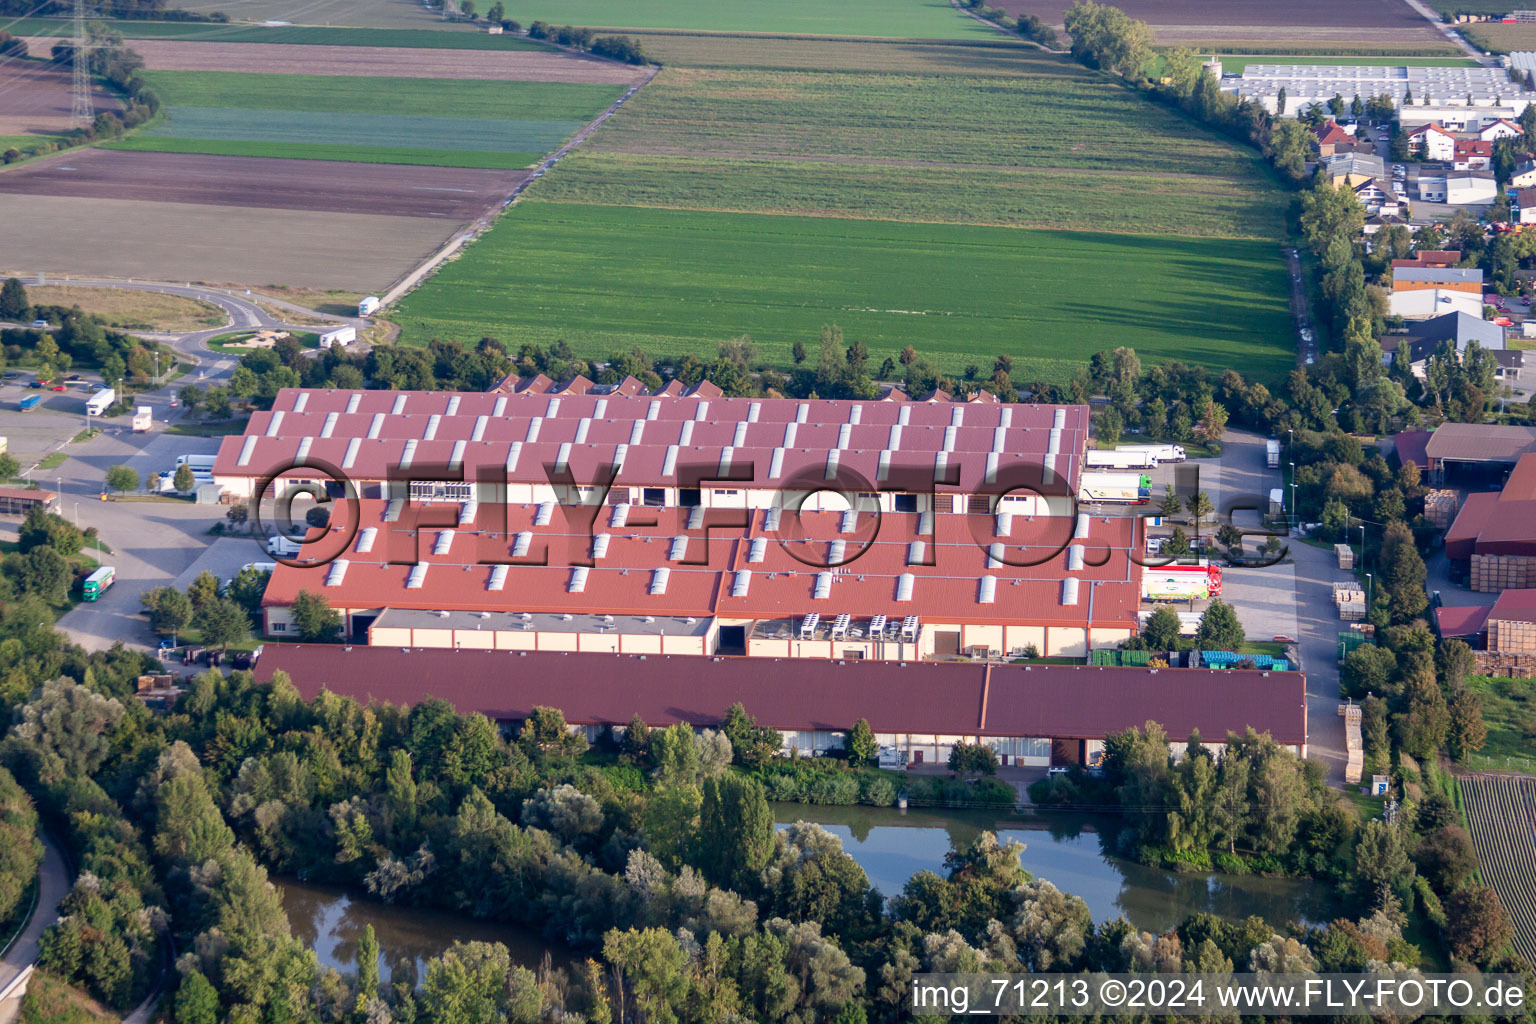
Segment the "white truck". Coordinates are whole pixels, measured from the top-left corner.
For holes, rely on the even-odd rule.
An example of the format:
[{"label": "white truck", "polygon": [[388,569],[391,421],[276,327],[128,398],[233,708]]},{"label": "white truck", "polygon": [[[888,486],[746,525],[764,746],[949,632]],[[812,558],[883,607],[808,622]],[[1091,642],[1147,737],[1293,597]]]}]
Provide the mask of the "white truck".
[{"label": "white truck", "polygon": [[85,400],[85,410],[87,416],[102,416],[115,402],[115,391],[111,388],[106,388],[93,394]]},{"label": "white truck", "polygon": [[1116,449],[1119,452],[1148,452],[1156,463],[1173,462],[1185,462],[1187,457],[1186,450],[1181,445],[1165,444],[1148,444],[1144,445],[1123,445]]},{"label": "white truck", "polygon": [[343,347],[355,341],[357,336],[356,327],[346,326],[321,333],[318,339],[320,349],[330,349],[334,347]]},{"label": "white truck", "polygon": [[1091,504],[1115,504],[1136,505],[1145,504],[1151,499],[1150,477],[1139,473],[1090,472],[1082,474],[1080,481],[1080,500]]},{"label": "white truck", "polygon": [[360,300],[358,304],[358,317],[365,317],[369,316],[378,310],[381,304],[378,296],[367,296]]},{"label": "white truck", "polygon": [[1266,463],[1268,468],[1277,469],[1280,467],[1281,450],[1279,439],[1270,439],[1266,441]]},{"label": "white truck", "polygon": [[217,456],[213,454],[185,454],[178,457],[176,461],[176,467],[178,468],[184,465],[189,466],[195,473],[200,472],[211,474],[215,464]]},{"label": "white truck", "polygon": [[152,429],[153,417],[153,410],[151,406],[137,406],[132,421],[132,428],[134,432],[144,432]]},{"label": "white truck", "polygon": [[1086,452],[1084,464],[1086,469],[1117,469],[1121,470],[1136,469],[1151,469],[1158,463],[1151,452],[1125,449],[1107,450],[1092,449]]},{"label": "white truck", "polygon": [[301,550],[302,542],[277,535],[273,535],[268,538],[266,547],[269,554],[279,557],[292,557],[298,555]]}]

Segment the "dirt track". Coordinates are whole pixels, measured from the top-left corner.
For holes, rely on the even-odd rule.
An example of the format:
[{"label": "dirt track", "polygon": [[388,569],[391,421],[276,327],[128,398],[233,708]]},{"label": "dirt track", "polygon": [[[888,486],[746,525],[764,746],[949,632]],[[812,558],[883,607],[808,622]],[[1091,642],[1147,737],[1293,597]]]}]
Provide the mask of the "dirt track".
[{"label": "dirt track", "polygon": [[150,70],[213,71],[372,77],[392,77],[629,84],[644,77],[644,69],[566,53],[523,50],[420,49],[357,46],[213,42],[143,39],[132,42]]},{"label": "dirt track", "polygon": [[501,202],[530,172],[103,150],[74,152],[0,173],[0,193],[175,203],[447,219],[468,223],[498,208]]},{"label": "dirt track", "polygon": [[[0,135],[46,134],[68,130],[71,110],[71,74],[44,66],[11,61],[0,66]],[[93,93],[96,112],[121,110],[121,104],[111,92],[99,88]],[[48,48],[32,47],[33,54],[47,54]]]}]

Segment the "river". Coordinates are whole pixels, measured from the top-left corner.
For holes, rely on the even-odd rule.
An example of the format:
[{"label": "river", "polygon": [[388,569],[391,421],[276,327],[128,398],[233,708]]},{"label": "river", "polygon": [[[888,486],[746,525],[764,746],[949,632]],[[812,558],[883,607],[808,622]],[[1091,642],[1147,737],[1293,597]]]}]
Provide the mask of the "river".
[{"label": "river", "polygon": [[1205,911],[1233,920],[1256,914],[1277,926],[1291,919],[1318,924],[1334,917],[1335,902],[1329,889],[1311,880],[1223,874],[1181,874],[1150,867],[1104,852],[1099,835],[1116,827],[1116,818],[1055,811],[1022,815],[946,809],[900,811],[893,808],[811,806],[796,804],[774,804],[775,817],[780,825],[799,819],[818,823],[842,839],[845,850],[860,863],[872,883],[887,897],[898,894],[908,878],[926,868],[942,874],[945,854],[968,845],[984,829],[1027,844],[1021,860],[1026,871],[1084,899],[1097,922],[1123,917],[1140,930],[1166,931],[1194,912]]},{"label": "river", "polygon": [[[845,850],[861,864],[873,885],[888,897],[899,893],[908,878],[925,868],[942,873],[945,854],[969,844],[983,829],[1027,844],[1021,861],[1028,872],[1084,899],[1097,922],[1123,917],[1138,929],[1161,932],[1200,910],[1233,920],[1256,914],[1277,926],[1291,920],[1320,924],[1334,916],[1334,901],[1328,889],[1310,880],[1252,876],[1180,874],[1140,865],[1104,851],[1099,837],[1115,827],[1115,818],[1051,811],[1024,816],[977,811],[842,807],[774,804],[775,819],[781,826],[797,820],[815,821],[842,839]],[[345,888],[283,879],[275,879],[296,936],[317,952],[321,965],[349,972],[355,970],[356,944],[366,924],[372,924],[381,950],[381,978],[390,978],[392,966],[404,959],[414,963],[418,979],[424,975],[425,961],[457,941],[500,942],[508,946],[514,962],[536,968],[547,951],[558,966],[576,961],[575,953],[526,927],[477,920],[462,914],[384,904],[363,898]]]}]

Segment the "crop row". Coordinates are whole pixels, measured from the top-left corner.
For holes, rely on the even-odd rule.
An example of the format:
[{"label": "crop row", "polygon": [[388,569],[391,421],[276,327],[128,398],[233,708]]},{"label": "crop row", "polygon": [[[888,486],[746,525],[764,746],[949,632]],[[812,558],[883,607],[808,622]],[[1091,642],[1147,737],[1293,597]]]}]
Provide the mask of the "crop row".
[{"label": "crop row", "polygon": [[1469,824],[1484,878],[1496,891],[1514,923],[1516,950],[1528,960],[1536,961],[1536,781],[1508,777],[1479,776],[1464,779],[1461,784]]}]

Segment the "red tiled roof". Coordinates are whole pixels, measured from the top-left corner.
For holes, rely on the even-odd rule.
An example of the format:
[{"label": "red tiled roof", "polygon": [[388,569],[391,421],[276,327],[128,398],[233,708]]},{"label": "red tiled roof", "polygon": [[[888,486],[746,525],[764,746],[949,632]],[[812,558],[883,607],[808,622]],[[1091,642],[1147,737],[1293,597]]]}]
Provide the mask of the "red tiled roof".
[{"label": "red tiled roof", "polygon": [[1305,676],[1295,672],[1113,668],[1081,666],[988,666],[963,663],[854,661],[437,650],[268,644],[256,667],[257,680],[268,683],[278,670],[287,673],[306,700],[325,690],[367,701],[407,704],[429,698],[448,699],[462,712],[479,712],[498,720],[525,719],[536,705],[560,708],[572,725],[627,724],[636,713],[651,726],[719,724],[728,706],[739,701],[764,725],[784,729],[846,730],[861,716],[878,732],[1073,738],[1096,738],[1152,720],[1161,723],[1172,740],[1183,741],[1195,730],[1212,743],[1250,726],[1287,745],[1306,743]]},{"label": "red tiled roof", "polygon": [[[997,537],[995,515],[937,515],[930,536],[918,534],[921,516],[901,513],[861,514],[855,533],[841,534],[841,512],[784,513],[778,531],[765,530],[766,510],[711,509],[698,530],[687,530],[690,509],[635,507],[622,527],[611,526],[612,508],[552,506],[548,525],[534,526],[539,506],[503,506],[478,505],[475,521],[454,531],[445,553],[434,553],[441,525],[413,526],[411,512],[456,518],[457,505],[415,506],[394,523],[381,522],[387,502],[368,498],[359,502],[359,531],[352,531],[341,506],[328,538],[306,545],[305,556],[347,561],[340,583],[326,587],[331,562],[304,569],[279,563],[265,594],[264,606],[289,606],[302,589],[324,594],[333,607],[721,617],[766,620],[822,613],[918,615],[929,621],[983,624],[1024,623],[1133,625],[1139,608],[1141,569],[1129,557],[1140,528],[1134,518],[1090,518],[1081,569],[1069,569],[1068,548],[1076,522],[1071,517],[1013,516],[1008,537]],[[1078,604],[1062,605],[1062,581],[1070,576],[1083,581]],[[572,566],[591,561],[584,590],[571,594]],[[488,590],[495,562],[513,562],[501,590]],[[665,593],[650,594],[653,569],[669,569]],[[531,536],[526,558],[513,559],[515,537],[525,531]],[[896,601],[899,577],[914,577],[910,601]],[[738,570],[751,571],[745,596],[731,596]],[[813,598],[820,573],[832,573],[829,597]],[[981,603],[981,580],[988,575],[997,579],[991,602]],[[414,563],[429,566],[419,587],[406,587]],[[913,542],[923,541],[922,565],[907,565]],[[608,536],[604,557],[590,559],[596,535]],[[675,537],[689,538],[680,560],[670,559]],[[831,568],[833,542],[842,543],[845,564]],[[750,561],[754,537],[764,538],[761,562]],[[376,529],[370,551],[358,553],[369,527]],[[992,563],[992,544],[1000,544],[1001,563]]]},{"label": "red tiled roof", "polygon": [[1492,142],[1484,140],[1458,139],[1455,144],[1455,155],[1458,160],[1468,157],[1492,157]]},{"label": "red tiled roof", "polygon": [[1435,610],[1436,623],[1439,634],[1445,638],[1474,636],[1483,632],[1489,617],[1489,606],[1441,606]]},{"label": "red tiled roof", "polygon": [[1500,593],[1498,598],[1487,614],[1487,619],[1491,621],[1513,621],[1529,623],[1536,623],[1536,590],[1528,589],[1506,589]]},{"label": "red tiled roof", "polygon": [[1462,258],[1462,252],[1458,250],[1420,250],[1412,259],[1393,259],[1392,268],[1447,268],[1454,267]]},{"label": "red tiled roof", "polygon": [[13,500],[26,499],[46,502],[51,501],[57,496],[55,492],[46,490],[25,488],[12,488],[0,487],[0,498]]},{"label": "red tiled roof", "polygon": [[1454,138],[1451,133],[1447,131],[1438,124],[1431,123],[1422,126],[1409,133],[1410,137],[1426,134],[1430,132],[1434,132]]},{"label": "red tiled roof", "polygon": [[1086,406],[965,405],[774,399],[639,396],[590,394],[553,396],[526,390],[515,394],[284,389],[269,412],[253,414],[244,435],[223,439],[214,471],[215,478],[259,478],[293,464],[300,456],[333,466],[357,481],[381,481],[410,454],[410,466],[449,465],[457,455],[467,481],[483,469],[517,482],[547,484],[547,467],[564,460],[579,483],[598,480],[601,469],[623,459],[616,483],[626,486],[678,485],[678,468],[697,467],[714,477],[723,462],[763,486],[781,486],[799,474],[822,481],[832,451],[843,480],[881,481],[880,462],[933,479],[943,451],[945,472],[958,471],[957,487],[970,494],[982,490],[991,460],[1006,468],[1038,467],[1044,462],[1058,412],[1063,422],[1052,467],[1064,493],[1074,487],[1089,426]]},{"label": "red tiled roof", "polygon": [[1319,145],[1326,145],[1352,141],[1352,137],[1334,121],[1330,120],[1319,126],[1315,126],[1312,130],[1317,139]]},{"label": "red tiled roof", "polygon": [[1536,500],[1536,453],[1529,453],[1519,457],[1514,468],[1506,480],[1500,493],[1500,501],[1517,501]]},{"label": "red tiled roof", "polygon": [[1394,437],[1394,448],[1400,463],[1406,465],[1411,463],[1423,469],[1428,464],[1425,447],[1431,435],[1429,431],[1406,431]]}]

